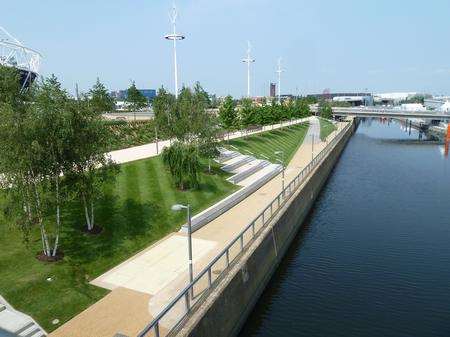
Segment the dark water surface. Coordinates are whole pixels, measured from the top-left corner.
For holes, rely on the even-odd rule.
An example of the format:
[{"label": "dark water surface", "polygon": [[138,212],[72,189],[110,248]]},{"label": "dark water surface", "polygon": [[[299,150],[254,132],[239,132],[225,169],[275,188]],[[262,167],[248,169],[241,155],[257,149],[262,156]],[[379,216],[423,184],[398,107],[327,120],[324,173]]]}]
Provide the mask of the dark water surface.
[{"label": "dark water surface", "polygon": [[409,144],[398,139],[418,139],[418,134],[414,130],[410,137],[397,123],[385,124],[375,121],[363,122],[347,147],[317,202],[313,212],[293,243],[283,261],[242,329],[240,336],[384,336],[450,336],[450,160],[444,157],[442,146]]}]

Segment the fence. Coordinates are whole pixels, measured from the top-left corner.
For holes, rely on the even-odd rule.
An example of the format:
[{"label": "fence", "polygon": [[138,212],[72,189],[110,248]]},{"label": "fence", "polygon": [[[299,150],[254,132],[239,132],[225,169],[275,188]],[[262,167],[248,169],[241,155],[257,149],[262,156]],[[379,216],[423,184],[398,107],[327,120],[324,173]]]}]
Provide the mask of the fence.
[{"label": "fence", "polygon": [[[192,310],[193,306],[201,302],[206,296],[207,292],[215,283],[229,268],[243,252],[260,234],[265,227],[269,224],[271,220],[290,198],[299,187],[303,181],[342,138],[353,124],[349,122],[345,127],[338,132],[335,136],[313,159],[257,217],[218,254],[194,279],[190,284],[186,287],[156,316],[152,322],[145,327],[138,337],[152,336],[159,337],[163,334],[166,336],[174,330]],[[171,327],[162,332],[162,325]]]}]

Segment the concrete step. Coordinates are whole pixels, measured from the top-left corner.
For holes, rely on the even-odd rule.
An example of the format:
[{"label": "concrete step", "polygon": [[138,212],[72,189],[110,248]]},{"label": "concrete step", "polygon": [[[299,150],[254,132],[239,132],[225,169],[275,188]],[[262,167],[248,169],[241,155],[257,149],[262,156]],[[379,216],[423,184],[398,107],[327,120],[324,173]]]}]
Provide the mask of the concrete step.
[{"label": "concrete step", "polygon": [[29,337],[46,337],[46,334],[40,330],[38,331],[32,335],[26,336]]},{"label": "concrete step", "polygon": [[16,310],[8,304],[8,303],[0,294],[0,336],[32,337],[45,337],[47,334],[43,328],[30,317],[23,313]]},{"label": "concrete step", "polygon": [[267,180],[266,182],[271,179],[267,179],[268,176],[275,175],[279,172],[281,171],[281,165],[277,164],[270,164],[259,170],[245,179],[240,182],[240,184],[245,186],[254,184],[255,182]]},{"label": "concrete step", "polygon": [[18,331],[22,331],[22,329],[28,327],[31,321],[27,317],[18,315],[18,314],[12,311],[8,310],[3,310],[0,314],[0,329],[2,329],[8,332],[15,333],[16,335]]},{"label": "concrete step", "polygon": [[40,328],[33,323],[35,322],[31,322],[31,323],[26,329],[22,329],[22,331],[15,333],[19,336],[17,337],[36,337],[42,335],[42,332]]},{"label": "concrete step", "polygon": [[238,153],[240,152],[226,150],[226,151],[221,152],[219,156],[216,161],[220,162],[221,163],[225,162],[242,154]]},{"label": "concrete step", "polygon": [[244,185],[240,183],[250,176],[261,170],[270,164],[268,161],[262,160],[255,160],[241,167],[236,174],[229,178],[227,180],[233,183],[234,184],[238,184],[243,186]]},{"label": "concrete step", "polygon": [[251,156],[243,155],[242,156],[236,157],[237,158],[226,162],[226,165],[222,166],[222,170],[226,171],[227,172],[232,172],[242,166],[250,162],[255,160],[255,158]]}]

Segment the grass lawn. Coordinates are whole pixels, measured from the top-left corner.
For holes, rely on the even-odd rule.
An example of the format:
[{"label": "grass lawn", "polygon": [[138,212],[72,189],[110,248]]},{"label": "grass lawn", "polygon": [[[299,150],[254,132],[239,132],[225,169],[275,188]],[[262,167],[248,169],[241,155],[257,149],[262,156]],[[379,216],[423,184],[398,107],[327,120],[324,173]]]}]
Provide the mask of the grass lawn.
[{"label": "grass lawn", "polygon": [[242,154],[250,154],[245,151],[249,151],[254,154],[254,156],[261,159],[265,159],[261,154],[271,159],[269,160],[275,163],[277,156],[273,153],[280,150],[284,150],[284,163],[287,165],[303,141],[309,127],[309,123],[304,123],[266,132],[246,137],[246,138],[235,139],[225,143],[224,145],[229,148],[233,149],[230,145],[235,146]]},{"label": "grass lawn", "polygon": [[320,124],[320,137],[322,141],[326,139],[329,134],[336,130],[336,126],[330,121],[322,118],[319,118]]},{"label": "grass lawn", "polygon": [[[108,291],[88,284],[88,282],[169,233],[178,229],[185,219],[185,212],[172,212],[169,207],[175,203],[190,203],[195,213],[206,208],[237,189],[237,187],[227,182],[225,173],[214,167],[214,174],[202,174],[200,190],[181,192],[173,187],[171,177],[163,166],[161,156],[122,165],[116,183],[105,186],[106,194],[97,204],[96,223],[105,228],[99,236],[89,236],[80,232],[85,220],[79,202],[73,202],[64,206],[63,213],[63,230],[61,240],[61,248],[66,256],[62,261],[55,263],[45,263],[37,261],[34,255],[42,248],[38,231],[33,231],[28,248],[22,241],[22,235],[17,229],[11,227],[0,213],[0,293],[17,309],[31,315],[49,332],[53,330],[104,296]],[[55,326],[50,322],[56,317],[61,323]],[[53,277],[52,283],[45,280],[49,277]]]}]

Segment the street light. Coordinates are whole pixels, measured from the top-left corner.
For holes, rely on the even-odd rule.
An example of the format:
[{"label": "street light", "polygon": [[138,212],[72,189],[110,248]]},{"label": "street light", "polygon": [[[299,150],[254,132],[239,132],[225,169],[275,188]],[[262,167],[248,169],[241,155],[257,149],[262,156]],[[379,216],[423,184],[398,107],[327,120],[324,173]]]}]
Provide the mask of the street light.
[{"label": "street light", "polygon": [[[192,234],[191,217],[190,204],[184,205],[178,204],[176,204],[171,207],[172,211],[180,211],[186,208],[187,212],[188,234],[188,256],[189,272],[189,276],[190,284],[192,284],[193,280],[193,274],[192,253]],[[191,288],[191,298],[193,298],[193,288]]]},{"label": "street light", "polygon": [[173,32],[170,34],[165,35],[164,38],[167,40],[173,41],[173,48],[174,66],[174,70],[175,90],[175,98],[178,98],[178,72],[177,57],[176,42],[179,41],[184,40],[185,36],[177,33],[176,30],[176,22],[178,14],[176,6],[174,5],[172,9],[172,11],[169,15],[173,28]]},{"label": "street light", "polygon": [[280,57],[278,60],[278,66],[276,72],[278,75],[278,103],[281,104],[281,73],[284,72],[281,65],[282,58]]},{"label": "street light", "polygon": [[312,134],[312,161],[314,158],[314,134]]},{"label": "street light", "polygon": [[249,41],[247,43],[248,47],[247,50],[247,56],[241,61],[247,64],[247,97],[250,98],[250,70],[251,64],[255,62],[255,58],[254,60],[251,56],[251,45]]},{"label": "street light", "polygon": [[282,167],[282,192],[284,197],[285,183],[285,172],[284,155],[284,151],[281,150],[279,151],[274,152],[275,155],[279,155],[281,158],[282,159],[277,159],[278,162],[281,163]]}]

